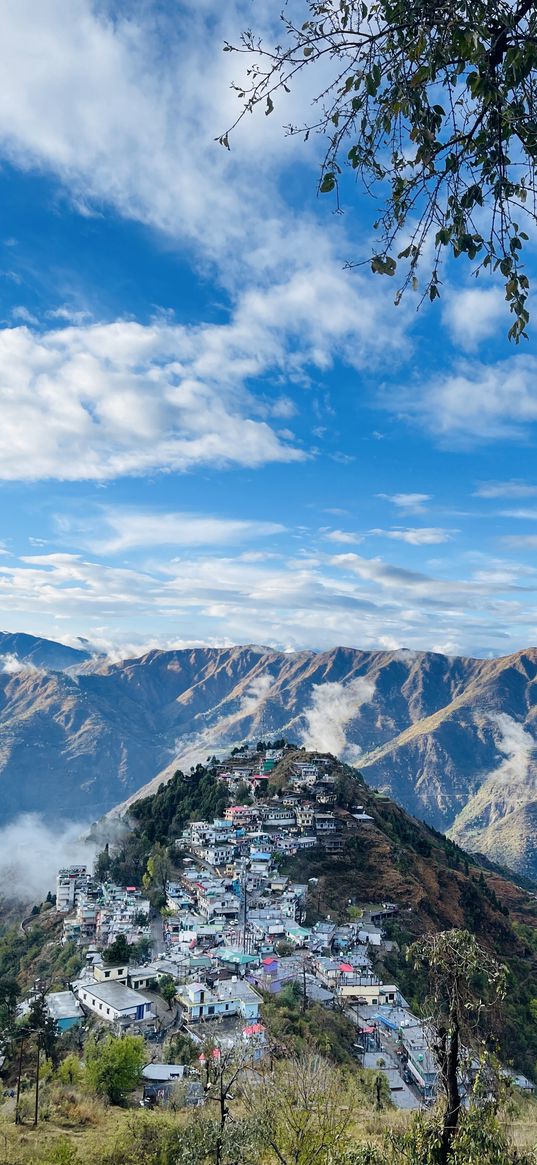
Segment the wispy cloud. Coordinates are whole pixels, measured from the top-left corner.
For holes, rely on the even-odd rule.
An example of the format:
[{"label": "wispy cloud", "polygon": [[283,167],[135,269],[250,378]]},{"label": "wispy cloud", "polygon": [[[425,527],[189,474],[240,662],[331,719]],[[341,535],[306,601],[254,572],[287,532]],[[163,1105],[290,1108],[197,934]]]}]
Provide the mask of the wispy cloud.
[{"label": "wispy cloud", "polygon": [[509,535],[503,536],[501,540],[504,545],[514,549],[531,550],[537,549],[537,534],[526,534],[524,535]]},{"label": "wispy cloud", "polygon": [[386,397],[384,404],[391,410],[404,413],[447,446],[465,446],[502,440],[525,441],[537,419],[537,359],[530,355],[521,353],[494,364],[468,360],[460,361],[447,371],[428,377],[427,383],[419,383],[401,389]]},{"label": "wispy cloud", "polygon": [[[229,519],[183,512],[169,513],[146,511],[132,507],[101,507],[90,522],[80,524],[70,518],[61,517],[57,520],[59,529],[65,534],[71,534],[79,545],[87,545],[92,551],[102,554],[111,555],[134,549],[165,546],[190,547],[233,545],[252,539],[269,537],[283,532],[285,528],[280,523]],[[104,529],[105,533],[95,533]]]},{"label": "wispy cloud", "polygon": [[338,530],[332,530],[323,532],[323,538],[329,541],[342,544],[357,544],[363,541],[363,536],[353,532]]},{"label": "wispy cloud", "polygon": [[402,512],[410,514],[420,514],[426,512],[427,508],[427,504],[431,499],[431,495],[424,493],[403,493],[389,494],[381,493],[377,495],[380,499],[388,501],[392,503]]},{"label": "wispy cloud", "polygon": [[374,529],[369,532],[372,535],[379,536],[417,546],[439,544],[452,540],[453,536],[453,531],[449,531],[441,528],[433,527],[423,527],[419,528],[393,528],[388,530],[382,529]]},{"label": "wispy cloud", "polygon": [[517,480],[511,480],[507,481],[487,481],[479,483],[474,492],[475,496],[488,499],[519,499],[537,496],[537,485]]}]

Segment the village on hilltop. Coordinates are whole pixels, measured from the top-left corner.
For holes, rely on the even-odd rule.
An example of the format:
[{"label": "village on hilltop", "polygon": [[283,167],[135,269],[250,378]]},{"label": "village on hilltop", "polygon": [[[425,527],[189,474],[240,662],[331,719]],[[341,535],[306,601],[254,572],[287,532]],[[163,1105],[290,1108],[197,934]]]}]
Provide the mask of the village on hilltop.
[{"label": "village on hilltop", "polygon": [[[61,1033],[77,1027],[82,1034],[97,1023],[116,1034],[143,1034],[155,1053],[143,1071],[145,1101],[165,1103],[175,1080],[192,1071],[180,1064],[167,1064],[158,1059],[163,1040],[172,1033],[182,1033],[197,1045],[201,1062],[208,1042],[215,1048],[236,1050],[247,1061],[256,1062],[274,1053],[274,1043],[263,1017],[264,1002],[292,985],[306,1007],[315,1004],[342,1014],[354,1024],[356,1061],[385,1075],[395,1105],[410,1109],[430,1104],[436,1096],[437,1073],[427,1025],[412,1012],[396,982],[383,982],[375,969],[380,955],[394,949],[384,929],[405,903],[349,901],[345,922],[326,916],[306,926],[308,905],[315,901],[315,878],[301,884],[282,872],[286,859],[319,846],[328,855],[340,852],[345,830],[372,830],[375,819],[358,803],[342,813],[337,806],[335,760],[319,754],[289,755],[285,783],[274,796],[266,795],[271,776],[286,754],[286,744],[281,747],[245,746],[212,765],[231,802],[218,819],[190,821],[175,841],[177,875],[165,881],[165,907],[156,913],[143,887],[101,881],[83,865],[58,870],[55,910],[63,915],[63,941],[76,943],[86,957],[83,969],[65,990],[47,993],[46,1006]],[[202,1092],[192,1083],[190,1103],[202,1103]],[[129,954],[134,947],[146,956],[134,965]],[[517,1082],[531,1090],[532,1084],[521,1076]],[[167,1004],[162,999],[162,983],[167,985]]]}]

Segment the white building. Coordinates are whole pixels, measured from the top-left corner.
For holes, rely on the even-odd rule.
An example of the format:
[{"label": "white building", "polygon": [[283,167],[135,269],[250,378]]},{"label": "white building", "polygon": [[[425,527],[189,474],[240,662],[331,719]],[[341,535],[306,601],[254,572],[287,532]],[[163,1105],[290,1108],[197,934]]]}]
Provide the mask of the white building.
[{"label": "white building", "polygon": [[86,890],[90,877],[85,865],[62,868],[58,871],[56,882],[56,908],[58,912],[67,913],[75,908],[79,894]]},{"label": "white building", "polygon": [[179,988],[177,998],[184,1011],[187,1022],[193,1022],[228,1015],[239,1015],[251,1021],[258,1019],[261,1000],[259,995],[245,980],[225,980],[216,984],[212,991],[203,983],[191,983]]},{"label": "white building", "polygon": [[116,981],[102,983],[94,981],[80,984],[77,989],[78,998],[82,1005],[94,1013],[101,1019],[107,1022],[114,1023],[119,1021],[128,1023],[141,1022],[153,1017],[153,1010],[151,1001],[144,996],[121,983]]}]

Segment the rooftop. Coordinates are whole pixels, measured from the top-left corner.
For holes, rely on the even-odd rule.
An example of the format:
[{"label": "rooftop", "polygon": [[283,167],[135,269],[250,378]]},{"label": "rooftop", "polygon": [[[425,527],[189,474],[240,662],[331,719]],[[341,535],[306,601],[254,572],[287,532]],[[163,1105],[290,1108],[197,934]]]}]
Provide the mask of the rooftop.
[{"label": "rooftop", "polygon": [[64,1019],[83,1018],[84,1014],[82,1009],[78,1001],[72,991],[52,992],[46,996],[46,1002],[50,1015],[54,1020],[59,1021]]},{"label": "rooftop", "polygon": [[119,982],[111,982],[103,983],[91,981],[82,984],[82,990],[85,990],[97,999],[119,1010],[135,1007],[150,1003],[149,999],[141,993],[130,988]]}]

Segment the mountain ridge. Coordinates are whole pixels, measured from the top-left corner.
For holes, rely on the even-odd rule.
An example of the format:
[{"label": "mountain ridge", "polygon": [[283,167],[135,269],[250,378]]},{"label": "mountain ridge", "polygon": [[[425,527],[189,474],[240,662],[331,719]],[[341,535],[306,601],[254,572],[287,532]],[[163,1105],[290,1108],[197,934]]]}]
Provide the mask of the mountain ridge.
[{"label": "mountain ridge", "polygon": [[408,810],[465,846],[533,877],[537,875],[537,647],[488,660],[402,650],[376,652],[338,646],[327,652],[281,652],[254,644],[219,648],[153,649],[137,657],[114,661],[91,654],[91,648],[69,648],[35,637],[1,633],[0,654],[9,666],[0,675],[0,821],[30,809],[53,819],[92,820],[170,776],[186,757],[197,758],[247,739],[279,735],[342,755],[358,764],[369,783],[385,791]]}]

